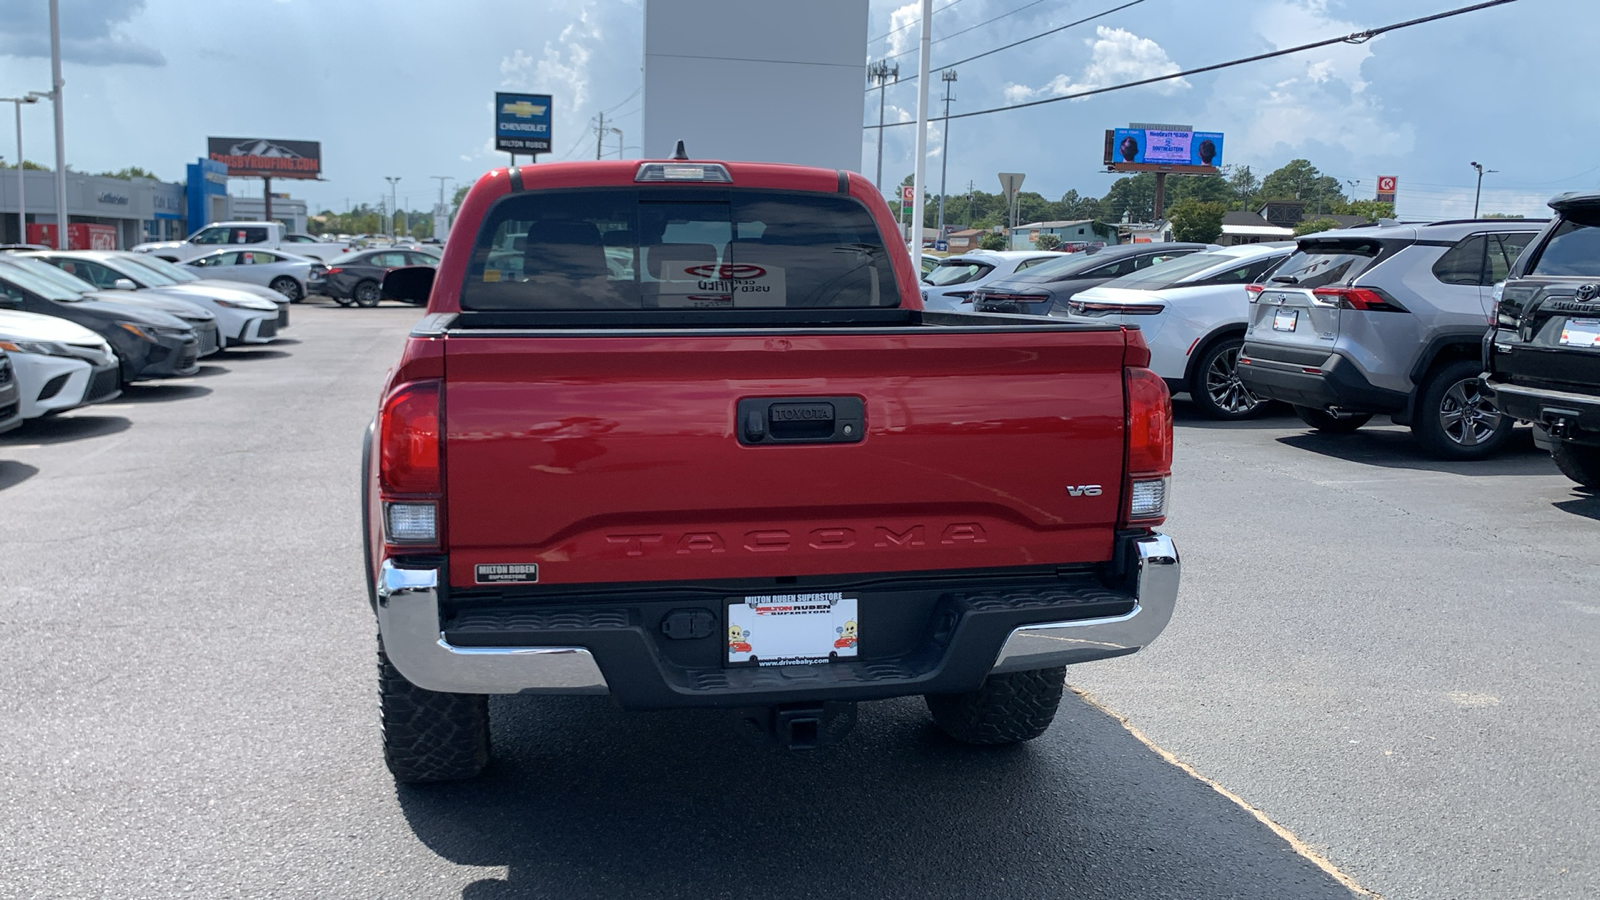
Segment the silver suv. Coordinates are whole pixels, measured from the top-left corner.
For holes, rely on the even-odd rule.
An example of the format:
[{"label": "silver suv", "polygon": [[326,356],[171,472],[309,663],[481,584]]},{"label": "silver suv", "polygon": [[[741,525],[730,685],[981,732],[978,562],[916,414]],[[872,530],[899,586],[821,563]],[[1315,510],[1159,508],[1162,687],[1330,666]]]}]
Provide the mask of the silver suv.
[{"label": "silver suv", "polygon": [[1246,386],[1258,396],[1288,402],[1308,425],[1325,432],[1352,432],[1377,414],[1388,414],[1396,424],[1409,425],[1415,438],[1431,453],[1447,459],[1481,459],[1495,452],[1507,440],[1514,421],[1495,410],[1481,394],[1482,341],[1493,320],[1492,289],[1541,228],[1543,220],[1487,219],[1361,226],[1301,237],[1295,252],[1265,284],[1250,285],[1251,315],[1237,371]]}]

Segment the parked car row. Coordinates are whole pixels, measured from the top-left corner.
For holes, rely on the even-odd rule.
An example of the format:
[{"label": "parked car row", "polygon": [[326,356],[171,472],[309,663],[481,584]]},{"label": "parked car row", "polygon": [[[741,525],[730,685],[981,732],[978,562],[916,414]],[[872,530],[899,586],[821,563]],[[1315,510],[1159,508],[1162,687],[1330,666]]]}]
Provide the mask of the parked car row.
[{"label": "parked car row", "polygon": [[1289,404],[1307,425],[1324,432],[1353,432],[1379,414],[1408,427],[1424,450],[1443,459],[1475,461],[1501,449],[1518,420],[1535,424],[1535,443],[1551,449],[1561,469],[1578,482],[1600,488],[1600,192],[1559,196],[1554,220],[1493,219],[1357,226],[1305,236],[1296,241],[1220,248],[1188,244],[1128,245],[1039,262],[1011,252],[948,257],[925,278],[927,307],[1044,315],[1139,326],[1152,353],[1151,367],[1206,415],[1222,419],[1252,418],[1272,400]]},{"label": "parked car row", "polygon": [[437,247],[401,249],[391,247],[387,248],[355,251],[331,260],[323,272],[314,272],[307,286],[308,292],[329,296],[342,306],[376,307],[384,298],[382,287],[383,276],[389,271],[396,268],[419,265],[438,267],[441,257]]},{"label": "parked car row", "polygon": [[29,251],[0,253],[0,423],[1,432],[28,420],[115,398],[127,384],[142,380],[195,374],[200,359],[234,345],[270,343],[288,323],[288,302],[269,289],[192,277],[176,265],[171,274],[156,267],[171,265],[157,259],[113,251]]}]

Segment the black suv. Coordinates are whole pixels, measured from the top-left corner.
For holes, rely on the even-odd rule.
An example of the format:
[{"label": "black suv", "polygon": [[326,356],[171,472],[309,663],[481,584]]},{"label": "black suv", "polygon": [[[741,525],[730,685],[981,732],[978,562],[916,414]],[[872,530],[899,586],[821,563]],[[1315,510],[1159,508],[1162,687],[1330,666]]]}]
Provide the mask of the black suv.
[{"label": "black suv", "polygon": [[1556,464],[1570,479],[1589,487],[1600,487],[1600,192],[1566,193],[1549,202],[1557,214],[1509,270],[1507,281],[1495,288],[1496,328],[1485,337],[1483,392],[1502,413],[1535,424],[1535,442],[1551,451]]}]

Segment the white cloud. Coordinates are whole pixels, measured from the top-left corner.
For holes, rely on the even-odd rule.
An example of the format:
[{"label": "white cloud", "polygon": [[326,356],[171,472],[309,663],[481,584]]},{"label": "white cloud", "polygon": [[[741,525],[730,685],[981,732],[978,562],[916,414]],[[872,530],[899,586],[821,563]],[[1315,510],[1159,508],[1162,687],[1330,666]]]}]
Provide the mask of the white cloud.
[{"label": "white cloud", "polygon": [[[605,39],[597,9],[598,0],[585,0],[577,11],[575,20],[563,28],[555,40],[546,41],[537,57],[518,48],[500,61],[501,88],[551,94],[561,99],[555,104],[553,129],[557,134],[578,135],[590,130],[587,121],[579,112],[587,108],[591,93],[591,62],[596,49]],[[481,156],[493,156],[492,139]],[[553,148],[551,153],[560,154],[565,148]]]},{"label": "white cloud", "polygon": [[914,43],[920,40],[920,5],[914,1],[895,9],[890,16],[887,56],[896,56],[911,49]]},{"label": "white cloud", "polygon": [[[1101,26],[1097,28],[1097,37],[1084,42],[1090,49],[1090,61],[1076,78],[1061,73],[1039,88],[1009,82],[1002,90],[1007,103],[1017,103],[1044,97],[1060,96],[1172,74],[1181,68],[1158,43],[1123,29]],[[1186,79],[1180,78],[1149,85],[1148,89],[1164,95],[1172,95],[1192,87]]]}]

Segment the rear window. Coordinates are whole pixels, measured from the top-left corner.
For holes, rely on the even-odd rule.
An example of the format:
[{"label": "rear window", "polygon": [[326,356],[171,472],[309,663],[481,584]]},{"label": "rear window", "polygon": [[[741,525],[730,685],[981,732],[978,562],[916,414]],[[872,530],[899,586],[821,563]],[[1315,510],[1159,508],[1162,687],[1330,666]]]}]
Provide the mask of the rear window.
[{"label": "rear window", "polygon": [[970,261],[947,261],[943,262],[923,279],[928,283],[935,286],[947,286],[965,283],[982,277],[995,268],[989,265]]},{"label": "rear window", "polygon": [[898,307],[901,303],[890,261],[876,224],[864,206],[847,196],[690,188],[530,192],[509,197],[495,205],[479,232],[462,290],[461,308],[480,311],[576,311],[657,309],[830,308]]},{"label": "rear window", "polygon": [[1377,241],[1301,242],[1296,251],[1273,274],[1269,282],[1303,288],[1314,288],[1334,284],[1347,283],[1373,263],[1382,247]]},{"label": "rear window", "polygon": [[1593,277],[1600,276],[1600,210],[1567,210],[1541,250],[1530,275]]}]

